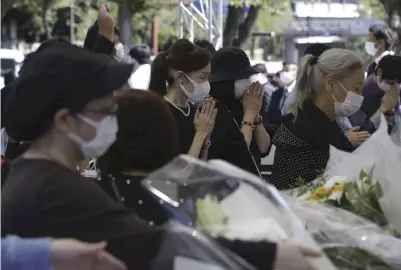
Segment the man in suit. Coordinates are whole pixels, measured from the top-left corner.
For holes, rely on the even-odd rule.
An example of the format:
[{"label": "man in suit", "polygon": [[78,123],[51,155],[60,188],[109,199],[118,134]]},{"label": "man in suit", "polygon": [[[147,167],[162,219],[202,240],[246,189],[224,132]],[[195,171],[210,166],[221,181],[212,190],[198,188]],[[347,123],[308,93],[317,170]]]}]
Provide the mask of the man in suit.
[{"label": "man in suit", "polygon": [[365,43],[365,49],[368,54],[373,57],[373,63],[368,67],[367,74],[368,76],[372,74],[376,68],[378,64],[383,57],[387,55],[394,54],[393,49],[397,39],[396,35],[390,28],[385,25],[374,25],[369,28],[369,35],[367,40]]},{"label": "man in suit", "polygon": [[382,112],[385,115],[391,127],[395,114],[401,115],[400,108],[401,62],[401,56],[387,55],[381,59],[372,75],[367,78],[362,89],[362,94],[364,98],[363,104],[358,112],[350,117],[350,120],[353,126],[359,126],[364,130],[368,131],[371,133],[376,130],[380,123],[380,116]]}]

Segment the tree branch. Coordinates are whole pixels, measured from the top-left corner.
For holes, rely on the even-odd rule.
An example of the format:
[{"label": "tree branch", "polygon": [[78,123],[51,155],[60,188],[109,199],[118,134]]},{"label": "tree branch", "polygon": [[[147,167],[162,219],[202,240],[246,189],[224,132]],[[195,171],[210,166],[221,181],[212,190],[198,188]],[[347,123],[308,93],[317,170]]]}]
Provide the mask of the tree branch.
[{"label": "tree branch", "polygon": [[256,21],[261,5],[251,5],[249,9],[248,14],[245,19],[244,22],[239,25],[238,36],[236,40],[235,38],[233,45],[237,47],[241,47],[250,35],[252,27],[253,27]]}]

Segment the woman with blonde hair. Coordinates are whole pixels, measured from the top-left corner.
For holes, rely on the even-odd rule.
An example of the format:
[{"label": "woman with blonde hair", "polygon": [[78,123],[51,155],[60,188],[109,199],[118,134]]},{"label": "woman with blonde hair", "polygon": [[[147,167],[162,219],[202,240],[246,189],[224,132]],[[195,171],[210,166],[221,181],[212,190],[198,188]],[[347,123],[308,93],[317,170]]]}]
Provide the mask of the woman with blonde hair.
[{"label": "woman with blonde hair", "polygon": [[318,57],[309,54],[303,57],[301,65],[298,72],[296,85],[291,104],[289,104],[289,114],[284,117],[283,123],[277,132],[272,143],[276,145],[275,160],[269,181],[280,189],[289,189],[297,187],[300,179],[307,182],[315,179],[325,169],[329,156],[329,150],[330,144],[341,150],[350,152],[354,149],[347,137],[335,121],[335,117],[347,117],[358,111],[362,103],[363,99],[360,93],[364,80],[364,73],[362,60],[353,52],[345,49],[331,49],[326,51]]}]

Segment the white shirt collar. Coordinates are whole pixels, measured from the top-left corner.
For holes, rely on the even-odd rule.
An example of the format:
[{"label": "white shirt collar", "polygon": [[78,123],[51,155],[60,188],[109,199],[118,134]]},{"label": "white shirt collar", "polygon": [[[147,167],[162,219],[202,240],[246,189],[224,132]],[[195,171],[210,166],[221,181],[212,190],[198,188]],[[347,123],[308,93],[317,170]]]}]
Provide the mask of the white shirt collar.
[{"label": "white shirt collar", "polygon": [[375,60],[376,64],[378,64],[382,58],[388,55],[392,55],[396,54],[392,51],[384,51],[383,53],[376,58],[375,58],[374,62]]},{"label": "white shirt collar", "polygon": [[288,92],[291,93],[295,87],[296,83],[296,80],[293,80],[295,81],[288,86],[287,87]]}]

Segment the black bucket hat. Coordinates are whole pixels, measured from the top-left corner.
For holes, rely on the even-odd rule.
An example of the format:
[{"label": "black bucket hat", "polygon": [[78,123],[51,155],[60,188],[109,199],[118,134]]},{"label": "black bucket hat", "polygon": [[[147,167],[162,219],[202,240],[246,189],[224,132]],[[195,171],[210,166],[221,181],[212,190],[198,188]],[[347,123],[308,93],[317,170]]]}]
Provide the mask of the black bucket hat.
[{"label": "black bucket hat", "polygon": [[244,79],[248,78],[252,75],[259,73],[258,70],[251,66],[250,61],[248,57],[245,52],[241,49],[233,47],[225,47],[218,50],[214,55],[211,61],[211,73],[209,77],[209,83]]}]

